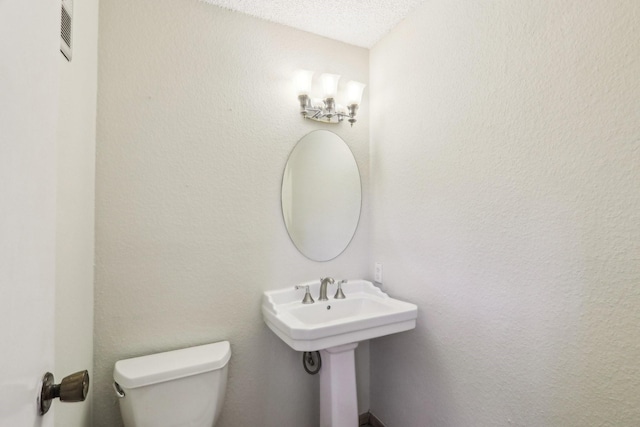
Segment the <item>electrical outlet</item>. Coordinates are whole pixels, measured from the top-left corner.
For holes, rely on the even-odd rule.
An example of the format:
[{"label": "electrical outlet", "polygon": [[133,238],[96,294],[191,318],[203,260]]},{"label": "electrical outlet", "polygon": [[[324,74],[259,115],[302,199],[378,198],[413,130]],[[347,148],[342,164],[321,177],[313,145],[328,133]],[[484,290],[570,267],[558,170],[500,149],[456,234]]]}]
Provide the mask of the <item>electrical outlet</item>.
[{"label": "electrical outlet", "polygon": [[381,284],[382,282],[382,263],[377,262],[376,264],[375,262],[374,277],[374,281]]}]

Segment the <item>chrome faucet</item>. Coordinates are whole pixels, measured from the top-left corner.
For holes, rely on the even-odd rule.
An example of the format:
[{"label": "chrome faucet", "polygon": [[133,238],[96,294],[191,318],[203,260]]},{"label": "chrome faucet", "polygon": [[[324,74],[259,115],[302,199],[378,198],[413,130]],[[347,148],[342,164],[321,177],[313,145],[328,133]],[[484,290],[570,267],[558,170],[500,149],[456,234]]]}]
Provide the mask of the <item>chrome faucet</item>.
[{"label": "chrome faucet", "polygon": [[321,281],[319,295],[318,301],[326,301],[328,300],[327,295],[327,285],[330,284],[334,284],[335,280],[330,277],[326,277],[328,278],[320,278]]}]

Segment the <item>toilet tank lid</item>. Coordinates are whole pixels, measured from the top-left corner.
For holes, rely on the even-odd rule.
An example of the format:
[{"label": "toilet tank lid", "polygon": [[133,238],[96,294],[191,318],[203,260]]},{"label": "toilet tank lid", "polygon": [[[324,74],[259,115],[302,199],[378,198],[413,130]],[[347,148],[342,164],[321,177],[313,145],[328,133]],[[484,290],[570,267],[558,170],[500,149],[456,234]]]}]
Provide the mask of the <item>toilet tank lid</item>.
[{"label": "toilet tank lid", "polygon": [[219,369],[225,366],[229,360],[231,355],[230,345],[228,341],[214,343],[127,359],[116,362],[114,372],[114,380],[121,386],[128,389],[140,387]]}]

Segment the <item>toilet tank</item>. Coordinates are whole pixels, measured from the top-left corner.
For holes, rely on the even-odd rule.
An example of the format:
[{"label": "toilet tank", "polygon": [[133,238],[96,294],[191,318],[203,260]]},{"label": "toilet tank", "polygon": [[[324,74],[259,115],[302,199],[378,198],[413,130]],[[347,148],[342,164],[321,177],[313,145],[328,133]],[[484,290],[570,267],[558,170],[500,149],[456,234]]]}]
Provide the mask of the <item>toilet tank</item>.
[{"label": "toilet tank", "polygon": [[155,354],[123,360],[116,362],[114,372],[114,387],[119,398],[121,413],[126,427],[213,427],[218,417],[224,400],[226,388],[228,364],[231,354],[229,341],[215,343]]}]

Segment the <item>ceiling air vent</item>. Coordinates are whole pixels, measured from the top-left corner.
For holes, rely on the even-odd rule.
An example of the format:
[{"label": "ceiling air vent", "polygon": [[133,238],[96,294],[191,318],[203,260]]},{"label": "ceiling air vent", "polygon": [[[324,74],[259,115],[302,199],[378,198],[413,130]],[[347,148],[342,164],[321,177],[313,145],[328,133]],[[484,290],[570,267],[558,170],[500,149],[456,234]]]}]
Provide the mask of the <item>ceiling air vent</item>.
[{"label": "ceiling air vent", "polygon": [[61,33],[60,50],[67,60],[71,62],[72,54],[72,11],[73,7],[72,0],[62,0],[61,5]]}]

